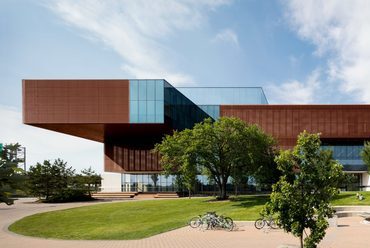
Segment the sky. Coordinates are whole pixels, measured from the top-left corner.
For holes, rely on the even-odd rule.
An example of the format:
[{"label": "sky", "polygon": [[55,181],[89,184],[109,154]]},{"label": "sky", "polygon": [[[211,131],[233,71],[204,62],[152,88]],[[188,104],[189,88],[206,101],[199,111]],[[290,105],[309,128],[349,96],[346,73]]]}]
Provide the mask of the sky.
[{"label": "sky", "polygon": [[78,172],[90,166],[100,174],[103,170],[103,144],[22,124],[22,114],[21,79],[37,79],[140,78],[164,78],[175,86],[262,86],[270,104],[370,103],[370,0],[288,0],[284,1],[234,0],[104,0],[0,0],[0,143],[19,143],[27,148],[27,167],[47,159],[62,158]]}]

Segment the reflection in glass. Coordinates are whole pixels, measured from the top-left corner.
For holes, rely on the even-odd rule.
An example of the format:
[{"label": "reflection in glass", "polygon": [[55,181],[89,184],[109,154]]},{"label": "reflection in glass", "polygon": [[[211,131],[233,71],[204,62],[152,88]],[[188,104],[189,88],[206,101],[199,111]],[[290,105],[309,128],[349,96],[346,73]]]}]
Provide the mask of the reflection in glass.
[{"label": "reflection in glass", "polygon": [[153,80],[148,80],[146,81],[147,85],[147,95],[146,100],[152,101],[156,99],[155,92],[155,81]]},{"label": "reflection in glass", "polygon": [[193,102],[198,105],[215,105],[238,104],[268,104],[267,98],[266,98],[262,88],[258,87],[177,87],[177,89]]}]

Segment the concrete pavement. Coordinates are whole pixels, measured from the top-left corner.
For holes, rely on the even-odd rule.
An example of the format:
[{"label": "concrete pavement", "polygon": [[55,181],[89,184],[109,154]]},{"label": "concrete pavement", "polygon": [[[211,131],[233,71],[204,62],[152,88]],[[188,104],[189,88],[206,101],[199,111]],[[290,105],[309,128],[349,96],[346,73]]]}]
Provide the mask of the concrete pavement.
[{"label": "concrete pavement", "polygon": [[[238,230],[232,232],[228,232],[220,230],[212,231],[201,231],[187,227],[182,228],[140,240],[127,240],[117,241],[103,240],[95,241],[63,240],[45,239],[29,237],[15,234],[7,230],[8,226],[15,221],[29,215],[42,212],[96,204],[110,204],[101,202],[56,204],[43,204],[33,203],[34,199],[22,199],[17,201],[15,205],[11,206],[0,205],[0,243],[2,248],[28,248],[32,247],[43,248],[47,248],[51,247],[56,248],[68,247],[85,248],[123,248],[128,247],[137,248],[183,248],[188,247],[201,248],[225,248],[230,247],[234,248],[243,247],[296,247],[298,244],[298,239],[289,234],[284,233],[282,230],[272,230],[268,229],[260,230],[256,230],[251,222],[237,222]],[[358,217],[338,218],[338,227],[332,227],[328,229],[327,234],[325,238],[319,247],[333,247],[337,248],[362,247],[370,247],[370,225],[362,224],[362,218]]]}]

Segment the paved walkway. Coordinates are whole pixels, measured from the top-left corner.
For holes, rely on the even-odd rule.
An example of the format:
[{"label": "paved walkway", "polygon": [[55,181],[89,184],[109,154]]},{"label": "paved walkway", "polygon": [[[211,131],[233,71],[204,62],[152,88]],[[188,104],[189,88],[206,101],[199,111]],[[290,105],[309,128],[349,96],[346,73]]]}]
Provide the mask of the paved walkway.
[{"label": "paved walkway", "polygon": [[[8,231],[7,228],[10,224],[19,219],[31,214],[74,207],[106,203],[79,203],[57,204],[42,204],[32,203],[31,199],[17,200],[15,205],[11,206],[0,205],[0,243],[2,248],[18,248],[25,247],[30,248],[34,247],[41,248],[59,248],[63,247],[74,248],[93,248],[97,247],[106,248],[123,248],[127,247],[154,248],[181,248],[185,247],[204,248],[226,248],[230,247],[234,248],[243,247],[297,247],[298,243],[298,239],[280,230],[256,230],[250,222],[242,222],[238,223],[238,231],[228,232],[220,230],[216,231],[201,231],[187,227],[182,228],[141,240],[119,241],[76,241],[45,239],[28,237],[15,234]],[[369,247],[370,241],[370,225],[362,224],[362,218],[358,217],[338,218],[338,227],[332,227],[328,229],[327,234],[320,247],[333,247],[337,248],[362,247]]]}]

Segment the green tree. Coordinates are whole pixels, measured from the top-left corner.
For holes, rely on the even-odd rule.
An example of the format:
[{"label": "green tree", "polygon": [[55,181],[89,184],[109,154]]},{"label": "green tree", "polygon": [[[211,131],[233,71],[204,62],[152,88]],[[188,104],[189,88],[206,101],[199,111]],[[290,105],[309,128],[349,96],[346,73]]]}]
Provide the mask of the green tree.
[{"label": "green tree", "polygon": [[273,138],[265,133],[255,125],[248,125],[239,119],[226,117],[222,117],[214,122],[210,119],[206,119],[204,122],[196,124],[193,129],[187,129],[180,132],[176,132],[171,136],[166,136],[161,144],[157,144],[155,150],[159,152],[161,156],[161,163],[166,173],[173,174],[177,173],[190,175],[189,178],[194,179],[197,173],[204,170],[218,186],[219,190],[219,199],[227,199],[226,187],[229,177],[240,172],[247,175],[252,175],[260,169],[266,161],[271,160],[269,157],[273,156],[273,149],[275,142]]},{"label": "green tree", "polygon": [[368,141],[367,140],[364,144],[364,148],[362,150],[360,154],[362,159],[364,162],[364,163],[367,167],[368,173],[370,173],[370,142]]},{"label": "green tree", "polygon": [[151,180],[153,181],[154,189],[155,190],[157,190],[157,184],[159,180],[159,176],[156,172],[155,174],[151,174]]},{"label": "green tree", "polygon": [[[325,219],[333,216],[334,211],[329,202],[338,194],[338,188],[344,177],[342,167],[332,156],[332,151],[320,149],[321,142],[318,134],[311,134],[305,131],[298,136],[297,145],[291,150],[281,151],[280,155],[276,157],[278,168],[282,173],[279,182],[273,186],[273,191],[271,195],[271,201],[265,205],[265,213],[277,215],[281,226],[285,231],[290,232],[295,236],[300,238],[301,247],[316,247],[325,235],[325,231],[328,227],[328,221]],[[310,229],[309,235],[304,238],[305,229]]]},{"label": "green tree", "polygon": [[22,162],[16,157],[17,151],[21,146],[17,143],[15,144],[11,144],[5,145],[1,151],[0,158],[0,203],[3,202],[9,205],[14,204],[14,199],[10,198],[12,193],[17,189],[22,189],[24,185],[23,183],[25,179],[24,173],[22,169],[18,168],[18,162]]},{"label": "green tree", "polygon": [[180,132],[174,131],[173,135],[167,135],[160,144],[156,144],[154,151],[161,154],[160,164],[161,163],[163,170],[163,174],[167,176],[171,175],[175,175],[176,177],[177,184],[185,187],[188,191],[189,199],[191,196],[191,192],[196,182],[196,177],[198,173],[195,159],[196,155],[194,150],[195,148],[192,144],[192,130],[187,129]]},{"label": "green tree", "polygon": [[232,183],[234,186],[234,193],[236,197],[238,194],[238,187],[239,187],[244,184],[247,184],[248,180],[248,179],[245,175],[245,173],[237,173],[235,172],[232,176]]},{"label": "green tree", "polygon": [[76,187],[81,189],[85,189],[90,197],[91,197],[91,192],[94,191],[96,192],[98,189],[98,185],[102,184],[101,183],[102,177],[95,172],[90,166],[88,169],[84,169],[81,171],[81,175],[78,175],[77,185]]},{"label": "green tree", "polygon": [[67,163],[60,159],[56,159],[52,164],[49,160],[45,160],[42,164],[38,162],[35,166],[31,166],[27,174],[28,176],[28,186],[30,193],[40,198],[44,198],[48,200],[52,197],[59,194],[69,186],[73,184],[74,170],[72,167],[67,167]]}]

